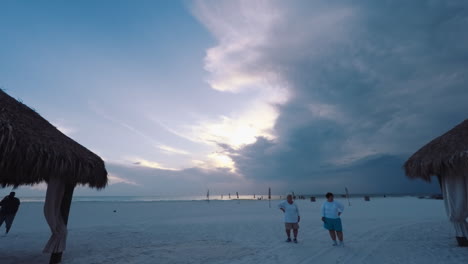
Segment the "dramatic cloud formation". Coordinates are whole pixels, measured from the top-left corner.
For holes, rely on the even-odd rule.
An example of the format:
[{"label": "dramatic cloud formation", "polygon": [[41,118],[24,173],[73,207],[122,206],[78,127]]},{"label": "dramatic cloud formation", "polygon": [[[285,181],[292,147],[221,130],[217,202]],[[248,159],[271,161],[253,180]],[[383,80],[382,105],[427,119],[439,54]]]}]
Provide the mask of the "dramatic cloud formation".
[{"label": "dramatic cloud formation", "polygon": [[242,93],[246,89],[269,88],[268,83],[274,83],[287,90],[288,100],[276,104],[279,115],[274,126],[274,138],[258,137],[255,143],[239,149],[224,146],[232,158],[239,173],[250,179],[312,181],[322,186],[333,185],[354,184],[359,191],[408,191],[416,186],[403,186],[409,182],[402,175],[401,165],[408,156],[426,142],[465,119],[467,114],[468,82],[468,36],[465,32],[468,25],[467,4],[461,1],[362,1],[358,2],[340,1],[257,1],[252,6],[251,1],[227,2],[199,2],[196,13],[219,40],[219,45],[208,51],[206,69],[212,73],[211,85],[215,89]]},{"label": "dramatic cloud formation", "polygon": [[[205,192],[208,187],[222,193],[234,192],[241,190],[248,192],[253,193],[253,189],[243,187],[248,181],[231,173],[226,169],[212,169],[192,168],[180,170],[172,170],[160,169],[152,167],[133,165],[127,165],[108,163],[107,166],[108,170],[114,172],[110,178],[111,186],[101,192],[105,195],[143,195],[147,196],[154,195],[161,195],[165,196],[178,195],[195,195]],[[95,191],[83,188],[78,190],[78,194],[92,194],[96,195]]]},{"label": "dramatic cloud formation", "polygon": [[[110,186],[101,194],[128,195],[201,194],[209,188],[212,192],[264,193],[270,185],[276,194],[293,191],[306,193],[341,192],[347,185],[352,192],[437,192],[439,185],[407,180],[401,166],[409,156],[424,144],[467,118],[468,78],[468,3],[464,1],[414,0],[383,1],[273,0],[208,0],[191,2],[173,1],[155,1],[110,5],[106,2],[82,2],[22,5],[15,2],[0,3],[4,15],[0,17],[0,60],[15,63],[0,64],[0,82],[13,96],[22,98],[62,131],[104,158],[110,175]],[[92,194],[96,192],[80,188],[76,194]],[[37,186],[32,192],[43,191],[44,186]]]}]

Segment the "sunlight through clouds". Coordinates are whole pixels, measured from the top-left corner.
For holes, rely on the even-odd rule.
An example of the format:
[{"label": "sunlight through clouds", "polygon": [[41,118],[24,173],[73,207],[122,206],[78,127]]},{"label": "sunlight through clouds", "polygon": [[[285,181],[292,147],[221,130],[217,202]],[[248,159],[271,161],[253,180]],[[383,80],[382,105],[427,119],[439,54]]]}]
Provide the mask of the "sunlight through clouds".
[{"label": "sunlight through clouds", "polygon": [[232,159],[228,156],[224,154],[220,153],[213,153],[208,156],[209,157],[212,164],[216,168],[229,168],[233,173],[235,170],[234,163]]},{"label": "sunlight through clouds", "polygon": [[233,160],[228,155],[221,153],[216,152],[209,154],[205,160],[192,160],[193,165],[199,168],[206,169],[206,170],[221,169],[227,169],[231,172],[236,174],[235,164]]},{"label": "sunlight through clouds", "polygon": [[230,117],[223,116],[218,119],[220,120],[206,121],[193,128],[198,138],[204,142],[213,144],[224,143],[229,145],[234,148],[238,148],[255,142],[257,137],[261,136],[272,139],[274,138],[272,131],[272,129],[278,114],[276,110],[270,105],[266,104],[262,104],[238,116]]},{"label": "sunlight through clouds", "polygon": [[[413,185],[405,179],[401,166],[406,157],[422,145],[465,119],[468,111],[467,97],[468,69],[467,51],[468,43],[468,17],[466,1],[426,1],[230,0],[194,0],[190,1],[148,1],[144,5],[123,0],[120,5],[110,5],[105,1],[83,1],[25,4],[10,1],[2,6],[1,24],[10,25],[2,28],[0,60],[13,63],[0,64],[1,84],[14,97],[21,98],[64,133],[103,158],[110,175],[111,190],[124,194],[167,192],[199,192],[215,186],[228,190],[238,186],[241,191],[276,183],[278,192],[290,189],[312,192],[331,187],[330,182],[348,183],[363,192],[411,190]],[[45,186],[39,185],[27,190],[39,193]],[[103,14],[95,10],[106,10],[105,17],[119,19],[103,19]],[[328,183],[319,188],[316,184],[322,180]],[[364,183],[375,188],[366,190]]]},{"label": "sunlight through clouds", "polygon": [[[273,127],[279,114],[276,107],[287,102],[289,97],[287,85],[275,75],[272,65],[258,64],[260,54],[258,50],[267,44],[269,32],[281,17],[278,9],[270,3],[265,1],[207,2],[198,1],[193,10],[198,19],[206,26],[218,41],[217,45],[208,49],[205,58],[205,69],[210,73],[207,81],[212,89],[224,92],[247,94],[251,96],[251,103],[243,109],[233,111],[229,114],[225,114],[214,120],[205,120],[193,128],[194,133],[201,141],[216,144],[222,143],[234,148],[238,148],[255,142],[260,136],[274,140]],[[235,15],[228,10],[236,10]]]}]

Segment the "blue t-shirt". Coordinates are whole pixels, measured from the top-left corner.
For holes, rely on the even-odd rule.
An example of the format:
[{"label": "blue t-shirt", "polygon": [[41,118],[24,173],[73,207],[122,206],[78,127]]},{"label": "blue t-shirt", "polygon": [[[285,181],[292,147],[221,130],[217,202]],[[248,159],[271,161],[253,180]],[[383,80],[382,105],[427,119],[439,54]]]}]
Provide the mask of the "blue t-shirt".
[{"label": "blue t-shirt", "polygon": [[298,223],[299,211],[297,204],[293,202],[294,203],[290,204],[286,201],[282,201],[278,206],[278,208],[283,209],[285,210],[284,215],[284,222],[287,223]]},{"label": "blue t-shirt", "polygon": [[324,202],[321,209],[323,217],[335,219],[340,217],[339,216],[338,213],[340,213],[344,211],[344,206],[340,203],[336,201],[331,202],[325,201],[327,202]]}]

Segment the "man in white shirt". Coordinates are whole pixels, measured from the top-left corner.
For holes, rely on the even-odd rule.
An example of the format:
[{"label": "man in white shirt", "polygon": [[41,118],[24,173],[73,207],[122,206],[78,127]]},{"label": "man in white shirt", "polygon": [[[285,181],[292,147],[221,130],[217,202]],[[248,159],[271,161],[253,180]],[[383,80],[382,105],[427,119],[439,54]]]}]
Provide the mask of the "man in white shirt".
[{"label": "man in white shirt", "polygon": [[291,230],[292,228],[294,236],[293,242],[297,244],[297,238],[299,226],[300,219],[299,210],[297,204],[295,204],[293,200],[293,195],[289,194],[286,201],[281,202],[278,206],[278,207],[284,214],[284,218],[286,233],[288,238],[287,238],[286,242],[291,242],[291,236],[290,238]]},{"label": "man in white shirt", "polygon": [[[336,201],[334,201],[334,197],[332,193],[327,193],[326,195],[327,201],[323,203],[321,210],[322,212],[322,220],[324,223],[324,228],[328,230],[331,238],[333,241],[333,246],[344,246],[343,238],[342,225],[341,221],[340,216],[344,210],[344,206],[340,203]],[[337,236],[339,240],[339,245],[336,240]]]}]

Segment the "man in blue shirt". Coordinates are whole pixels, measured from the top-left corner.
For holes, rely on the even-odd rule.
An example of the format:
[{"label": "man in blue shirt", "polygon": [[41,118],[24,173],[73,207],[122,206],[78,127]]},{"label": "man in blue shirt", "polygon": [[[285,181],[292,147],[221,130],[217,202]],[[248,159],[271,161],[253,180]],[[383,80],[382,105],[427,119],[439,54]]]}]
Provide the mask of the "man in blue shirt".
[{"label": "man in blue shirt", "polygon": [[287,238],[286,242],[291,242],[290,233],[291,233],[291,229],[293,230],[294,238],[293,242],[297,244],[297,238],[299,226],[299,224],[298,224],[300,220],[299,210],[296,203],[294,203],[292,195],[288,195],[286,201],[281,202],[278,206],[278,207],[284,214],[284,218],[286,233],[288,238]]}]

